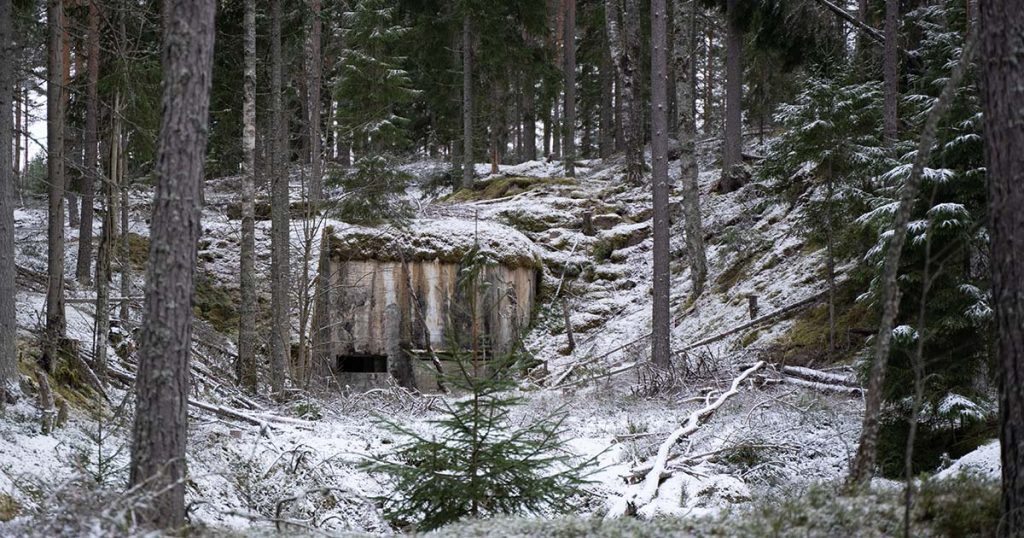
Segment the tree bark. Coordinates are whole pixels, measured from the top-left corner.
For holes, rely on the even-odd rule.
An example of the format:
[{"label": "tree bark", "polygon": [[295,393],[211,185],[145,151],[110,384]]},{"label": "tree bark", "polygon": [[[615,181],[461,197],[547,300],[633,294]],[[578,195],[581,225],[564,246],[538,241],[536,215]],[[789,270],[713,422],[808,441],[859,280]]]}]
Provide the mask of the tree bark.
[{"label": "tree bark", "polygon": [[91,280],[91,265],[93,250],[94,193],[97,173],[98,145],[98,92],[100,45],[99,41],[100,19],[98,0],[90,0],[88,7],[87,70],[83,168],[81,190],[81,214],[79,232],[79,241],[76,268],[76,278],[81,284],[88,285]]},{"label": "tree bark", "polygon": [[243,17],[244,47],[243,99],[242,166],[241,202],[242,211],[240,255],[240,297],[237,370],[238,384],[251,395],[257,393],[257,366],[255,353],[257,300],[256,296],[254,211],[255,185],[256,92],[256,45],[255,0],[245,0]]},{"label": "tree bark", "polygon": [[104,202],[104,210],[96,267],[96,278],[95,283],[97,291],[96,306],[96,323],[94,337],[95,343],[93,352],[95,373],[102,383],[107,383],[107,345],[110,329],[110,314],[109,295],[112,266],[111,259],[118,234],[117,227],[118,189],[116,180],[119,176],[120,123],[117,117],[120,113],[120,94],[115,94],[112,112],[112,124],[109,153],[108,179],[103,182]]},{"label": "tree bark", "polygon": [[[688,11],[683,0],[674,0],[676,21],[675,28],[674,59],[676,75],[684,80],[678,80],[676,86],[677,135],[680,143],[680,178],[683,195],[683,206],[687,251],[691,272],[692,292],[694,297],[700,296],[704,288],[707,272],[707,263],[699,201],[698,166],[696,155],[695,95],[696,91],[696,4],[692,3]],[[686,12],[690,17],[683,19]]]},{"label": "tree bark", "polygon": [[667,18],[665,0],[651,0],[651,133],[653,220],[653,291],[652,334],[652,361],[657,368],[668,369],[671,365],[670,334],[670,268],[669,237],[670,233],[669,210],[668,161],[667,38]]},{"label": "tree bark", "polygon": [[576,0],[565,0],[564,67],[564,116],[563,133],[564,137],[563,152],[564,156],[563,163],[564,172],[566,177],[575,177],[576,146],[575,142],[576,104],[576,48],[575,44],[576,26]]},{"label": "tree bark", "polygon": [[[0,151],[0,412],[5,405],[7,385],[14,377],[17,371],[16,330],[16,315],[15,306],[16,292],[15,279],[16,275],[13,214],[14,204],[14,167],[11,163],[11,151]],[[11,17],[11,1],[0,0],[0,148],[10,149],[14,135],[12,131],[12,90],[14,86],[14,74]]]},{"label": "tree bark", "polygon": [[192,300],[197,241],[201,232],[199,194],[204,171],[214,38],[215,0],[163,0],[163,36],[161,48],[163,78],[162,114],[155,167],[157,182],[154,200],[146,284],[146,302],[140,338],[139,365],[136,383],[136,413],[133,431],[130,473],[130,485],[153,493],[151,505],[142,512],[143,520],[159,528],[178,528],[184,525],[188,386],[191,340]]},{"label": "tree bark", "polygon": [[613,99],[615,75],[610,52],[607,41],[607,33],[605,33],[600,59],[599,73],[601,88],[601,97],[599,117],[599,128],[600,132],[599,145],[599,156],[603,159],[607,159],[614,153],[615,139],[614,116],[614,103]]},{"label": "tree bark", "polygon": [[952,102],[953,98],[973,54],[975,34],[972,30],[967,39],[959,61],[954,67],[938,99],[929,112],[918,146],[911,173],[902,190],[899,208],[895,216],[892,235],[886,253],[881,278],[883,311],[877,335],[873,360],[869,374],[862,429],[856,454],[851,466],[848,482],[850,486],[863,487],[869,485],[875,469],[884,383],[894,323],[898,312],[899,292],[897,279],[900,260],[907,233],[907,227],[922,179],[924,169],[934,145],[939,122]]},{"label": "tree bark", "polygon": [[1024,12],[1014,2],[979,2],[982,52],[980,56],[989,198],[989,229],[992,264],[993,304],[995,312],[997,363],[1000,369],[999,396],[1000,411],[999,415],[1002,470],[1002,514],[1000,532],[1004,537],[1024,535],[1024,447],[1020,444],[1024,436],[1024,211],[1024,117]]},{"label": "tree bark", "polygon": [[530,161],[537,159],[537,145],[536,140],[537,136],[536,127],[537,120],[536,109],[536,94],[535,81],[531,73],[526,73],[526,83],[523,89],[523,155],[525,160]]},{"label": "tree bark", "polygon": [[308,100],[309,156],[311,172],[309,191],[310,202],[314,207],[318,207],[323,194],[323,179],[321,151],[321,89],[322,70],[321,47],[321,0],[310,0],[310,15],[311,21],[308,42],[307,62],[308,68]]},{"label": "tree bark", "polygon": [[[621,86],[621,106],[620,111],[623,139],[623,147],[626,157],[626,181],[631,184],[641,184],[644,166],[643,157],[642,115],[639,111],[637,91],[637,54],[639,50],[639,0],[625,0],[624,10],[620,4],[620,0],[605,0],[605,10],[606,26],[611,54],[618,73],[618,82]],[[621,31],[619,21],[620,11],[622,15]]]},{"label": "tree bark", "polygon": [[898,123],[899,65],[899,0],[886,0],[886,13],[884,25],[883,78],[883,135],[886,142],[890,144],[896,140],[898,135]]},{"label": "tree bark", "polygon": [[61,341],[65,338],[66,324],[64,304],[64,234],[63,223],[64,201],[64,140],[63,73],[64,69],[63,38],[64,18],[62,0],[48,0],[47,23],[49,27],[48,48],[47,118],[48,208],[48,256],[47,269],[48,279],[46,305],[46,331],[43,351],[42,366],[48,372],[52,372]]},{"label": "tree bark", "polygon": [[731,192],[743,186],[742,167],[742,108],[743,62],[742,58],[743,38],[742,30],[734,19],[738,0],[729,0],[727,4],[726,69],[726,107],[721,178],[720,187],[722,192]]},{"label": "tree bark", "polygon": [[474,113],[473,102],[473,42],[471,20],[468,8],[464,6],[463,21],[462,38],[463,82],[462,90],[463,94],[462,110],[463,120],[463,166],[461,187],[469,189],[473,187],[474,179],[473,136],[473,117]]},{"label": "tree bark", "polygon": [[290,243],[288,170],[287,165],[288,158],[285,135],[285,120],[282,101],[281,0],[270,0],[271,22],[271,110],[272,118],[269,126],[272,132],[271,161],[271,235],[272,249],[271,272],[271,303],[272,317],[271,354],[271,391],[276,398],[282,397],[288,362],[290,341],[289,298],[289,251]]}]

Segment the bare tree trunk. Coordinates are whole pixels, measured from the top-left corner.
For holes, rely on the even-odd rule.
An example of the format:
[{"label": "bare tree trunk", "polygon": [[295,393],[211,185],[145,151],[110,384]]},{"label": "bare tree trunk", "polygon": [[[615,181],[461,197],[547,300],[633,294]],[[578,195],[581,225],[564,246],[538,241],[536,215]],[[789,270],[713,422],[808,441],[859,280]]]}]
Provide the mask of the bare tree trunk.
[{"label": "bare tree trunk", "polygon": [[886,13],[884,27],[885,36],[883,58],[883,90],[884,94],[883,109],[883,134],[887,143],[893,143],[898,137],[898,120],[899,70],[899,0],[886,0]]},{"label": "bare tree trunk", "polygon": [[653,218],[653,293],[652,332],[652,361],[657,368],[668,369],[671,365],[670,334],[670,268],[669,237],[670,233],[669,210],[668,161],[667,37],[667,28],[665,0],[651,0],[651,127]]},{"label": "bare tree trunk", "polygon": [[704,50],[705,54],[705,59],[703,85],[703,96],[702,109],[703,133],[706,136],[711,136],[714,132],[713,112],[714,66],[714,24],[707,24],[706,39]]},{"label": "bare tree trunk", "polygon": [[996,348],[1000,372],[999,393],[1000,411],[999,416],[1002,459],[1002,504],[1001,535],[1007,537],[1024,535],[1024,449],[1019,442],[1024,436],[1024,306],[1024,215],[1024,203],[1024,129],[1024,38],[1024,12],[1011,2],[988,1],[979,3],[982,38],[981,71],[983,83],[983,108],[985,121],[986,157],[989,187],[989,227],[992,262],[993,296],[997,334]]},{"label": "bare tree trunk", "polygon": [[602,159],[607,159],[614,153],[615,139],[614,116],[614,105],[613,98],[615,73],[609,48],[607,44],[607,34],[606,32],[603,45],[600,60],[599,74],[601,86],[601,97],[599,119],[600,138],[599,143],[599,154]]},{"label": "bare tree trunk", "polygon": [[523,153],[525,160],[531,161],[537,159],[537,145],[536,140],[537,136],[536,127],[537,120],[536,109],[536,96],[535,81],[532,74],[527,74],[526,84],[523,90]]},{"label": "bare tree trunk", "polygon": [[162,115],[155,168],[157,183],[154,200],[146,284],[146,302],[140,338],[139,365],[136,383],[136,413],[133,431],[129,484],[153,493],[151,504],[142,514],[143,520],[159,528],[178,528],[184,525],[188,386],[191,343],[192,301],[197,242],[201,232],[199,194],[204,171],[214,38],[215,0],[163,0],[162,71],[163,75]]},{"label": "bare tree trunk", "polygon": [[742,31],[734,19],[738,0],[729,0],[727,4],[726,67],[726,110],[720,188],[722,192],[731,192],[743,186],[742,167],[742,92],[743,62],[742,58],[743,38]]},{"label": "bare tree trunk", "polygon": [[11,1],[0,0],[0,148],[8,149],[0,152],[0,411],[4,409],[8,381],[13,379],[17,371],[15,298],[16,300],[14,229],[13,213],[14,207],[14,176],[10,149],[14,135],[11,123],[12,94],[14,74],[11,19]]},{"label": "bare tree trunk", "polygon": [[563,150],[564,156],[563,162],[564,172],[567,177],[575,177],[576,143],[575,145],[576,101],[576,47],[575,43],[576,29],[576,0],[565,0],[564,71],[564,126],[563,130],[564,138]]},{"label": "bare tree trunk", "polygon": [[707,263],[699,201],[698,166],[696,155],[695,93],[696,89],[696,4],[692,3],[689,9],[689,19],[684,19],[686,8],[684,0],[674,0],[676,22],[675,27],[674,59],[676,75],[685,79],[677,81],[676,88],[677,134],[680,144],[680,155],[679,160],[681,185],[683,192],[683,207],[687,249],[691,272],[692,292],[694,297],[700,296],[704,288],[707,272]]},{"label": "bare tree trunk", "polygon": [[[120,251],[119,255],[120,289],[122,297],[130,297],[131,287],[130,244],[129,226],[130,214],[130,201],[128,189],[128,179],[126,171],[125,138],[122,134],[122,123],[119,117],[117,123],[117,130],[118,134],[117,141],[119,145],[118,155],[119,163],[117,171],[119,175],[111,180],[116,181],[120,191]],[[119,317],[124,323],[130,320],[130,304],[127,300],[120,304]]]},{"label": "bare tree trunk", "polygon": [[[637,184],[642,182],[644,164],[643,159],[642,121],[639,113],[637,90],[637,53],[639,49],[639,0],[625,0],[625,10],[621,9],[620,0],[605,0],[605,10],[606,26],[611,54],[617,68],[618,82],[621,86],[621,101],[620,114],[622,126],[623,146],[626,156],[626,179],[628,183]],[[619,21],[620,11],[622,11],[622,30]]]},{"label": "bare tree trunk", "polygon": [[321,47],[321,0],[310,0],[310,13],[311,23],[308,41],[308,92],[309,156],[311,168],[311,174],[309,187],[310,201],[314,207],[318,207],[323,194],[323,181],[321,147],[321,86],[322,70]]},{"label": "bare tree trunk", "polygon": [[271,212],[272,228],[271,295],[272,325],[271,348],[271,391],[275,397],[282,398],[288,362],[290,341],[289,298],[290,283],[289,255],[290,249],[288,154],[285,137],[285,120],[282,101],[281,0],[271,0],[271,121],[269,125],[272,132],[271,161]]},{"label": "bare tree trunk", "polygon": [[857,453],[852,463],[848,482],[851,486],[862,487],[867,486],[874,474],[882,403],[882,388],[884,384],[894,322],[898,312],[899,292],[897,279],[900,260],[907,233],[907,227],[920,185],[924,168],[927,163],[934,144],[939,121],[950,105],[972,55],[976,36],[972,30],[964,46],[960,60],[953,69],[938,99],[930,111],[920,138],[911,174],[903,186],[899,208],[895,216],[892,236],[889,241],[881,277],[883,312],[876,340],[873,362],[869,374],[863,422]]},{"label": "bare tree trunk", "polygon": [[245,0],[243,17],[244,49],[242,160],[242,175],[241,200],[242,210],[240,260],[240,297],[237,371],[238,383],[250,394],[257,393],[257,367],[255,351],[256,331],[256,313],[257,305],[256,290],[254,228],[255,170],[256,108],[256,45],[255,0]]},{"label": "bare tree trunk", "polygon": [[120,162],[119,150],[120,126],[117,117],[120,113],[120,94],[115,94],[112,112],[112,129],[109,147],[109,157],[108,178],[103,183],[104,201],[104,212],[96,268],[96,278],[95,282],[97,291],[96,308],[96,325],[94,337],[94,363],[95,373],[102,383],[107,383],[107,346],[110,330],[110,314],[109,295],[112,266],[111,259],[118,235],[117,226],[118,190],[117,181]]},{"label": "bare tree trunk", "polygon": [[463,100],[462,104],[463,126],[463,155],[462,188],[472,188],[474,180],[473,135],[473,118],[474,114],[473,99],[473,39],[470,15],[467,10],[463,15],[462,42],[463,78]]},{"label": "bare tree trunk", "polygon": [[79,232],[79,240],[76,270],[76,278],[81,284],[88,285],[91,279],[91,265],[93,250],[94,195],[97,170],[98,148],[98,91],[100,47],[99,40],[100,19],[98,1],[89,1],[88,12],[87,71],[86,106],[83,167],[81,197],[82,205]]},{"label": "bare tree trunk", "polygon": [[42,364],[46,372],[52,372],[61,342],[65,338],[66,322],[64,304],[64,231],[63,226],[64,178],[64,118],[62,74],[64,70],[63,61],[63,32],[64,18],[62,0],[48,0],[47,21],[49,28],[48,56],[47,113],[47,133],[49,190],[48,195],[48,258],[47,269],[48,279],[46,309],[46,328]]}]

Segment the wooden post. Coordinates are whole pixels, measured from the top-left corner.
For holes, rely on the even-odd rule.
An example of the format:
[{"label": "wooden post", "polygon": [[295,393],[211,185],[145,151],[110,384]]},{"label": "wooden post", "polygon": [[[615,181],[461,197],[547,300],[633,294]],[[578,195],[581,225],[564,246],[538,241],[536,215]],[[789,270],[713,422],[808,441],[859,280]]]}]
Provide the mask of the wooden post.
[{"label": "wooden post", "polygon": [[590,236],[594,236],[594,230],[592,220],[593,212],[590,208],[584,211],[582,218],[583,219],[582,230],[585,235]]},{"label": "wooden post", "polygon": [[758,296],[752,294],[748,296],[748,305],[750,318],[751,320],[756,319],[758,312]]},{"label": "wooden post", "polygon": [[567,301],[563,299],[562,302],[562,306],[565,329],[568,343],[568,353],[572,353],[575,348],[575,343]]}]

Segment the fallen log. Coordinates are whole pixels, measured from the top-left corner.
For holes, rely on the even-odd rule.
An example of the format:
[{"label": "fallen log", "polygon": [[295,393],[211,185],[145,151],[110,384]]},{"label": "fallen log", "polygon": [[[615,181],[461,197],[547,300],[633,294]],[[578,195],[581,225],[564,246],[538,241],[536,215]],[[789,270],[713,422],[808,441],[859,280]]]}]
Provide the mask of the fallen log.
[{"label": "fallen log", "polygon": [[803,367],[786,365],[781,368],[782,373],[790,376],[797,377],[816,382],[835,385],[843,385],[851,387],[857,387],[856,381],[848,376]]},{"label": "fallen log", "polygon": [[838,393],[853,396],[859,396],[864,393],[864,389],[845,385],[833,384],[807,380],[802,378],[784,375],[781,380],[786,383],[823,392]]}]

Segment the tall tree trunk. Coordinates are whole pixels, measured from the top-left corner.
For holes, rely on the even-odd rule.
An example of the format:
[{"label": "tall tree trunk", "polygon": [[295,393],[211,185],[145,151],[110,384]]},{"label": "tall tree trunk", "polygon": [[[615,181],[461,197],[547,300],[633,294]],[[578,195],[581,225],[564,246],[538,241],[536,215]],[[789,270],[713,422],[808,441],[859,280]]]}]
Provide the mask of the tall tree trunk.
[{"label": "tall tree trunk", "polygon": [[553,159],[562,159],[562,154],[563,131],[562,124],[563,120],[561,112],[561,106],[557,97],[552,104],[552,127],[553,131],[552,144],[552,151],[551,155]]},{"label": "tall tree trunk", "polygon": [[[21,133],[23,130],[22,121],[21,92],[19,83],[11,82],[14,85],[13,90],[13,101],[12,106],[14,110],[14,128],[12,132],[12,136],[14,147],[14,152],[12,164],[12,168],[15,174],[13,180],[15,185],[18,185],[20,173],[21,140]],[[27,124],[28,119],[26,115],[25,119]],[[4,54],[12,52],[9,51]]]},{"label": "tall tree trunk", "polygon": [[[79,228],[79,208],[77,196],[78,182],[75,174],[68,174],[67,161],[72,163],[71,171],[76,172],[81,169],[79,156],[81,147],[77,143],[77,137],[66,118],[62,117],[63,141],[62,154],[64,174],[64,192],[66,200],[67,222],[69,228]],[[70,99],[72,50],[72,41],[69,27],[73,24],[62,7],[62,82],[61,89],[62,109],[66,115]],[[76,54],[74,57],[77,64],[80,60],[80,56]],[[79,65],[75,65],[75,72],[80,72]]]},{"label": "tall tree trunk", "polygon": [[[679,160],[681,185],[683,192],[682,201],[686,234],[687,251],[691,272],[692,291],[694,298],[702,294],[707,276],[707,263],[699,201],[698,166],[696,155],[696,123],[695,119],[696,67],[695,57],[696,47],[696,4],[692,2],[688,11],[684,0],[674,0],[675,27],[674,54],[675,71],[678,77],[686,77],[682,80],[677,80],[676,89],[677,134],[680,144],[680,155]],[[688,12],[689,17],[683,15]]]},{"label": "tall tree trunk", "polygon": [[704,42],[704,53],[705,61],[704,65],[703,88],[702,111],[702,127],[704,136],[711,136],[715,131],[713,119],[714,92],[714,24],[707,24],[706,31],[706,39]]},{"label": "tall tree trunk", "polygon": [[743,186],[742,167],[742,85],[743,67],[742,58],[743,38],[742,31],[735,19],[738,0],[728,0],[726,48],[726,106],[722,164],[720,188],[722,192],[731,192]]},{"label": "tall tree trunk", "polygon": [[523,89],[523,153],[525,160],[531,161],[537,159],[537,134],[536,129],[537,125],[536,104],[536,94],[535,81],[531,72],[526,74],[526,83]]},{"label": "tall tree trunk", "polygon": [[[0,151],[0,411],[5,406],[7,383],[13,379],[17,371],[15,298],[16,300],[14,229],[13,213],[14,207],[14,175],[10,151]],[[0,148],[10,149],[12,142],[12,94],[14,74],[11,19],[11,1],[0,0]]]},{"label": "tall tree trunk", "polygon": [[665,0],[651,0],[651,133],[653,220],[653,301],[652,324],[652,362],[656,366],[666,370],[671,366],[670,335],[670,268],[669,237],[670,233],[669,210],[668,161],[667,38],[667,28]]},{"label": "tall tree trunk", "polygon": [[[129,185],[126,170],[127,163],[125,138],[122,131],[123,126],[119,117],[118,122],[118,155],[119,163],[117,171],[119,175],[116,179],[112,178],[117,184],[120,190],[120,249],[119,256],[120,288],[122,297],[129,297],[131,290],[130,237],[129,221],[130,217],[130,199],[128,189]],[[120,303],[119,318],[124,322],[128,322],[130,318],[130,301],[124,301]]]},{"label": "tall tree trunk", "polygon": [[81,202],[82,206],[79,233],[79,242],[76,269],[76,277],[79,282],[88,285],[91,277],[91,265],[93,245],[94,194],[97,171],[98,147],[98,90],[100,49],[99,38],[100,20],[98,0],[91,0],[88,7],[88,24],[86,108]]},{"label": "tall tree trunk", "polygon": [[576,28],[576,0],[565,0],[564,67],[564,126],[563,130],[564,138],[563,150],[564,156],[563,165],[566,177],[575,177],[576,146],[575,142],[576,106],[576,46],[575,42]]},{"label": "tall tree trunk", "polygon": [[269,125],[272,132],[271,159],[271,235],[272,249],[271,272],[271,303],[272,317],[271,354],[271,391],[276,398],[283,397],[284,384],[290,349],[289,288],[289,250],[290,246],[288,156],[285,136],[286,131],[282,100],[281,0],[270,0],[271,22],[271,121]]},{"label": "tall tree trunk", "polygon": [[[473,118],[474,114],[473,99],[473,39],[470,15],[467,10],[463,15],[462,39],[463,83],[462,91],[463,97],[462,107],[463,123],[463,169],[461,186],[468,189],[473,187],[474,179],[473,134]],[[464,10],[469,9],[464,6]]]},{"label": "tall tree trunk", "polygon": [[983,82],[983,102],[989,193],[989,225],[994,309],[997,334],[996,347],[1000,374],[999,389],[1002,478],[1002,502],[1001,535],[1007,537],[1024,536],[1024,447],[1020,444],[1024,436],[1024,210],[1024,128],[1024,12],[1014,2],[988,1],[979,3],[982,34],[981,74]]},{"label": "tall tree trunk", "polygon": [[311,175],[309,185],[309,195],[310,201],[314,207],[318,206],[322,196],[323,188],[323,179],[321,153],[321,80],[322,70],[321,47],[321,0],[310,0],[310,14],[311,22],[308,41],[308,94],[309,158],[311,170]]},{"label": "tall tree trunk", "polygon": [[115,94],[113,107],[111,113],[112,124],[109,148],[108,180],[103,181],[104,203],[104,213],[96,266],[96,286],[97,292],[94,361],[94,368],[101,382],[106,382],[107,362],[107,345],[110,329],[110,307],[109,300],[112,269],[112,254],[116,246],[119,190],[117,180],[119,176],[120,157],[119,153],[120,147],[120,94]]},{"label": "tall tree trunk", "polygon": [[245,0],[243,17],[244,47],[243,110],[242,155],[242,210],[240,260],[240,296],[237,375],[239,384],[251,394],[257,393],[257,365],[255,352],[257,299],[256,294],[254,219],[255,179],[256,99],[256,45],[255,0]]},{"label": "tall tree trunk", "polygon": [[851,486],[862,487],[867,486],[874,475],[882,404],[882,389],[885,379],[893,328],[898,311],[899,302],[898,273],[900,260],[907,234],[907,228],[922,179],[924,168],[927,164],[934,145],[939,122],[950,105],[972,57],[977,34],[972,30],[967,39],[959,61],[954,67],[938,99],[929,112],[918,145],[910,176],[903,185],[899,207],[894,218],[893,233],[889,240],[881,277],[883,311],[876,339],[873,361],[869,373],[863,421],[857,452],[851,466],[848,482]]},{"label": "tall tree trunk", "polygon": [[626,157],[626,181],[631,184],[641,184],[644,166],[643,157],[642,114],[638,114],[639,110],[637,92],[637,54],[639,50],[640,17],[638,0],[625,0],[625,8],[622,12],[622,25],[620,31],[620,0],[605,0],[606,29],[612,57],[618,73],[618,82],[621,86],[621,101],[620,114],[622,126],[623,146]]},{"label": "tall tree trunk", "polygon": [[603,159],[607,159],[614,153],[615,139],[613,89],[615,76],[610,52],[607,42],[607,33],[605,33],[604,41],[601,53],[599,73],[601,88],[601,98],[599,120],[600,137],[599,142],[599,156]]},{"label": "tall tree trunk", "polygon": [[63,208],[64,196],[64,112],[62,91],[64,19],[62,0],[48,0],[47,21],[49,27],[48,48],[47,118],[48,208],[48,258],[47,269],[48,279],[46,309],[46,329],[42,365],[48,371],[52,371],[62,341],[65,337],[66,323],[64,303],[64,249]]},{"label": "tall tree trunk", "polygon": [[883,108],[883,133],[885,141],[890,144],[896,141],[898,134],[898,114],[899,76],[899,0],[886,0],[886,11],[884,27],[883,78],[883,91],[884,95]]},{"label": "tall tree trunk", "polygon": [[157,183],[154,199],[146,283],[146,301],[140,338],[139,365],[136,386],[136,413],[133,431],[129,484],[153,492],[152,504],[141,514],[144,520],[159,528],[178,528],[184,525],[188,387],[191,346],[192,297],[197,242],[201,233],[199,195],[206,155],[208,114],[213,58],[215,0],[163,0],[163,36],[161,50],[163,78],[162,115],[155,168]]}]

